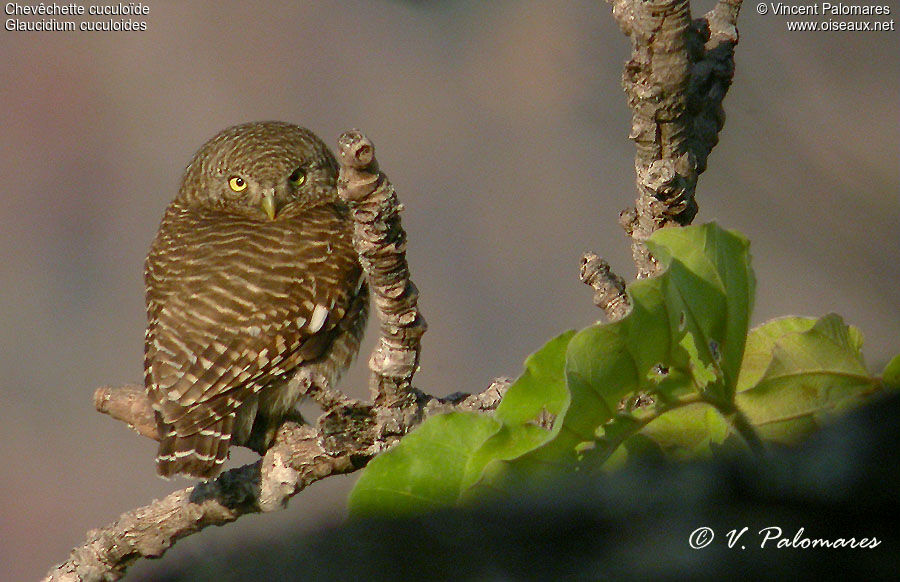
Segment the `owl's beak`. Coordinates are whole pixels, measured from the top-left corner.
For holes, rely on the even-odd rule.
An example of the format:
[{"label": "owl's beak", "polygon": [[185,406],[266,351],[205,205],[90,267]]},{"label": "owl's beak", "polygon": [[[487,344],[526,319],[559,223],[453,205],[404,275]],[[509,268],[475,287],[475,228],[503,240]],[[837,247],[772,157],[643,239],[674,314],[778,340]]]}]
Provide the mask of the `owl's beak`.
[{"label": "owl's beak", "polygon": [[276,215],[276,209],[275,194],[272,190],[264,193],[260,204],[262,209],[269,218],[270,220],[274,220]]}]

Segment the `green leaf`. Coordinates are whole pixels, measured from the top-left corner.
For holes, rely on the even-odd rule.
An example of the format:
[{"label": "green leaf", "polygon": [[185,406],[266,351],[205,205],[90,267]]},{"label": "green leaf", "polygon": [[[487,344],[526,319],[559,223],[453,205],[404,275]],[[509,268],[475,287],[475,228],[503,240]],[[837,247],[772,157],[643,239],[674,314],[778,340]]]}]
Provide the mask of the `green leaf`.
[{"label": "green leaf", "polygon": [[351,492],[349,499],[349,509],[352,516],[375,514],[398,515],[425,511],[456,503],[466,464],[475,450],[491,435],[498,430],[500,423],[489,416],[475,413],[449,413],[432,417],[407,435],[392,449],[379,455],[370,462]]},{"label": "green leaf", "polygon": [[752,331],[748,339],[744,368],[738,383],[737,405],[765,439],[787,443],[795,442],[820,426],[822,422],[836,412],[857,404],[864,398],[882,389],[877,380],[867,370],[861,353],[862,337],[858,329],[846,325],[838,314],[829,314],[819,319],[792,317],[771,321]]},{"label": "green leaf", "polygon": [[[466,473],[462,483],[464,489],[469,489],[481,476],[486,465],[493,461],[502,461],[520,456],[554,437],[559,431],[558,419],[565,414],[570,402],[569,391],[566,386],[564,370],[566,349],[575,332],[568,331],[553,339],[526,359],[524,372],[508,390],[493,416],[502,423],[498,431],[485,441],[481,447],[473,453],[466,467]],[[542,427],[542,421],[552,421],[549,429]]]},{"label": "green leaf", "polygon": [[743,362],[738,380],[737,391],[742,391],[758,383],[765,373],[772,359],[777,340],[787,334],[798,332],[805,332],[812,328],[815,323],[814,318],[796,317],[785,317],[769,321],[752,330],[747,338]]},{"label": "green leaf", "polygon": [[707,365],[714,362],[721,375],[710,392],[725,404],[733,399],[735,384],[741,364],[755,290],[755,279],[750,265],[749,241],[739,233],[725,230],[713,223],[697,227],[669,228],[658,231],[646,242],[652,253],[667,269],[664,279],[669,316],[679,320],[669,322],[674,338],[678,330],[686,329],[693,335]]},{"label": "green leaf", "polygon": [[900,354],[891,359],[885,367],[882,373],[882,381],[887,388],[895,390],[900,390]]},{"label": "green leaf", "polygon": [[537,416],[543,413],[558,415],[564,412],[569,403],[569,394],[565,384],[564,370],[566,349],[575,331],[569,330],[546,343],[543,347],[526,359],[524,372],[510,387],[496,410],[495,415],[497,419],[507,424],[524,424],[534,422]]},{"label": "green leaf", "polygon": [[454,413],[431,417],[405,437],[395,447],[371,461],[350,494],[350,510],[353,515],[381,512],[392,514],[423,511],[455,503],[479,476],[488,462],[495,459],[511,458],[534,448],[551,437],[558,428],[547,430],[538,424],[542,418],[551,419],[563,414],[569,403],[564,374],[565,350],[575,331],[568,331],[555,338],[526,360],[524,373],[509,389],[493,415]]},{"label": "green leaf", "polygon": [[[666,457],[681,460],[711,457],[717,445],[722,445],[732,433],[730,425],[713,406],[703,403],[695,403],[683,407],[674,409],[654,419],[637,435],[648,439],[658,445]],[[637,456],[632,451],[631,456]],[[627,440],[625,446],[629,445]]]}]

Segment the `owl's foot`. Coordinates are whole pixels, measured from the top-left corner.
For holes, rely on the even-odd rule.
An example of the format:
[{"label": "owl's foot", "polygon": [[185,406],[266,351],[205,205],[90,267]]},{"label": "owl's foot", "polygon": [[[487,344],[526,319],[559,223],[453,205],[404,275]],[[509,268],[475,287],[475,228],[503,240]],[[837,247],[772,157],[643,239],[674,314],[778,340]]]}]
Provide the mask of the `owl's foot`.
[{"label": "owl's foot", "polygon": [[249,437],[247,441],[243,446],[252,450],[261,456],[264,456],[266,452],[272,445],[281,425],[286,422],[292,422],[301,425],[308,424],[298,410],[293,409],[288,412],[277,422],[272,422],[269,418],[262,415],[258,415],[255,421]]}]

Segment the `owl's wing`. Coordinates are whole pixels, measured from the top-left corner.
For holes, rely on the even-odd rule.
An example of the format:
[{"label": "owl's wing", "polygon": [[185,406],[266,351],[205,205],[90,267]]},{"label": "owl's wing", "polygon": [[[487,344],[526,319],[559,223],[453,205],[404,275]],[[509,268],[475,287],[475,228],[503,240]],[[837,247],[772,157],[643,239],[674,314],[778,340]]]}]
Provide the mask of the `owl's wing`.
[{"label": "owl's wing", "polygon": [[198,220],[186,225],[182,216],[179,233],[162,232],[148,260],[147,276],[149,324],[147,338],[146,375],[149,392],[165,422],[173,425],[179,435],[194,434],[233,412],[253,392],[302,363],[319,357],[328,347],[359,289],[362,274],[348,236],[337,217],[329,217],[325,206],[324,215],[296,221],[277,221],[266,223],[233,221],[222,226]]}]

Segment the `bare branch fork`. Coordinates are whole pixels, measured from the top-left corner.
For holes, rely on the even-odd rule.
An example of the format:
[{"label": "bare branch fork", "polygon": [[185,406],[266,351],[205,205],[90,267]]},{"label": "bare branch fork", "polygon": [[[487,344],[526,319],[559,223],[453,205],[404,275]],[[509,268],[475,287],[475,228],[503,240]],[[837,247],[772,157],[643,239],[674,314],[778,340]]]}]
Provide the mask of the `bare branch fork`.
[{"label": "bare branch fork", "polygon": [[[178,540],[211,525],[223,525],[248,514],[282,509],[290,498],[317,480],[359,469],[429,415],[452,410],[494,410],[510,382],[501,378],[479,394],[457,394],[441,399],[419,392],[412,385],[426,324],[417,307],[418,292],[411,281],[405,257],[406,236],[399,219],[400,204],[387,177],[379,171],[372,143],[358,131],[349,131],[339,138],[340,175],[337,192],[349,205],[354,224],[354,244],[367,277],[381,325],[381,337],[369,361],[372,403],[351,400],[332,387],[319,385],[315,378],[297,378],[324,411],[314,426],[288,421],[280,427],[273,445],[258,462],[228,471],[213,480],[190,487],[121,515],[114,524],[88,532],[86,543],[74,549],[67,560],[50,571],[45,581],[109,581],[121,578],[130,564],[141,558],[159,557]],[[652,275],[658,267],[643,242],[658,228],[689,224],[698,211],[693,192],[724,122],[722,101],[733,77],[738,14],[742,0],[722,0],[702,18],[691,21],[689,0],[607,0],[622,31],[632,39],[633,50],[622,79],[633,114],[631,137],[637,145],[635,164],[638,195],[635,206],[622,212],[620,222],[631,238],[638,279]],[[141,386],[99,387],[94,396],[97,410],[125,422],[141,435],[158,440],[153,412]],[[594,300],[610,320],[621,319],[630,308],[624,282],[601,257],[589,252],[582,261],[581,280],[595,288]]]}]

